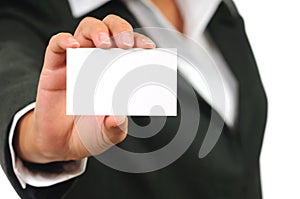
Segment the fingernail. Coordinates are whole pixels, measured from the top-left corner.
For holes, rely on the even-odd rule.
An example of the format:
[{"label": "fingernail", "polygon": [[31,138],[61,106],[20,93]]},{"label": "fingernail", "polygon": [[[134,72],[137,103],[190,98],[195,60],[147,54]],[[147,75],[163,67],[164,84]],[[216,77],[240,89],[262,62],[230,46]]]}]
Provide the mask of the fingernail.
[{"label": "fingernail", "polygon": [[110,38],[107,33],[100,33],[99,36],[100,43],[104,45],[110,45],[111,44],[110,39]]},{"label": "fingernail", "polygon": [[126,121],[126,116],[113,116],[113,117],[115,121],[118,126],[122,124]]},{"label": "fingernail", "polygon": [[133,34],[132,32],[122,32],[120,38],[121,38],[121,42],[125,45],[131,47],[134,45],[134,41]]},{"label": "fingernail", "polygon": [[155,46],[155,43],[150,39],[142,39],[142,41],[141,41],[143,45],[148,45]]},{"label": "fingernail", "polygon": [[69,44],[76,45],[74,44],[79,45],[79,42],[75,39],[73,37],[69,37],[67,40]]}]

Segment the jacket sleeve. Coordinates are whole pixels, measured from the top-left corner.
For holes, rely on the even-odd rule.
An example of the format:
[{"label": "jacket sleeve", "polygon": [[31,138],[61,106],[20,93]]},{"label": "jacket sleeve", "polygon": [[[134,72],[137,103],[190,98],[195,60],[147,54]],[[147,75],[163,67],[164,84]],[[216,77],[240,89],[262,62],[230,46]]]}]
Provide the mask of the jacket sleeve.
[{"label": "jacket sleeve", "polygon": [[[23,198],[60,198],[76,180],[74,179],[45,188],[36,188],[28,185],[25,190],[22,188],[13,171],[12,166],[12,162],[8,144],[8,136],[14,115],[22,108],[35,101],[38,82],[43,60],[44,52],[50,36],[52,33],[46,34],[46,26],[50,26],[52,22],[47,13],[40,12],[45,8],[39,1],[25,1],[10,0],[10,1],[0,1],[0,92],[0,159],[1,165],[11,183],[22,199]],[[55,170],[60,163],[53,163],[46,165],[49,170]],[[28,167],[35,169],[40,167],[38,165],[26,163]]]}]

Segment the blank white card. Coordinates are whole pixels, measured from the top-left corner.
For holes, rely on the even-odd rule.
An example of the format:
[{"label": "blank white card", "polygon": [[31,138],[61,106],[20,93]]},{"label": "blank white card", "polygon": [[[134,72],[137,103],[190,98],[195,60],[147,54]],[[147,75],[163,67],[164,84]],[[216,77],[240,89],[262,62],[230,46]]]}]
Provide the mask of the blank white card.
[{"label": "blank white card", "polygon": [[131,49],[127,50],[119,49],[80,48],[74,49],[69,48],[67,51],[67,95],[66,108],[67,115],[120,115],[143,116],[176,116],[177,112],[177,49],[158,48],[154,49]]}]

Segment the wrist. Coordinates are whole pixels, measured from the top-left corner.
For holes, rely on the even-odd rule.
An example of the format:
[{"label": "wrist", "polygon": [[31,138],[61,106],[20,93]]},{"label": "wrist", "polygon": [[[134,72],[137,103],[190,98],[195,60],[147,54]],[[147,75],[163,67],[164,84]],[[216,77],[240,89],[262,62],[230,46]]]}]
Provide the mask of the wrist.
[{"label": "wrist", "polygon": [[18,123],[15,134],[14,145],[15,151],[18,157],[28,162],[35,163],[44,163],[49,162],[43,156],[38,148],[37,134],[34,129],[34,111],[32,110],[24,115],[20,120]]}]

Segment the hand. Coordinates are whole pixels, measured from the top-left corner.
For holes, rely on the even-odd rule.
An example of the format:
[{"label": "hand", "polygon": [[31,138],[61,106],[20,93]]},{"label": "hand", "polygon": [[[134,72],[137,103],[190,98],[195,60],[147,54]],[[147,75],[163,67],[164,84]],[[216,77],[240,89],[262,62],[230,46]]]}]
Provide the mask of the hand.
[{"label": "hand", "polygon": [[35,163],[45,163],[57,161],[78,160],[88,156],[101,153],[113,145],[124,140],[126,136],[128,123],[127,117],[123,116],[114,117],[112,116],[81,116],[75,117],[66,115],[66,48],[93,47],[107,48],[116,47],[127,49],[135,47],[144,48],[154,48],[155,44],[150,39],[143,35],[134,32],[130,24],[123,19],[115,15],[109,15],[101,21],[97,19],[89,17],[83,19],[77,28],[74,35],[67,33],[60,33],[52,37],[47,48],[45,55],[44,63],[40,77],[36,101],[36,106],[34,110],[23,116],[18,125],[18,130],[16,136],[15,146],[18,156],[27,161]]}]

